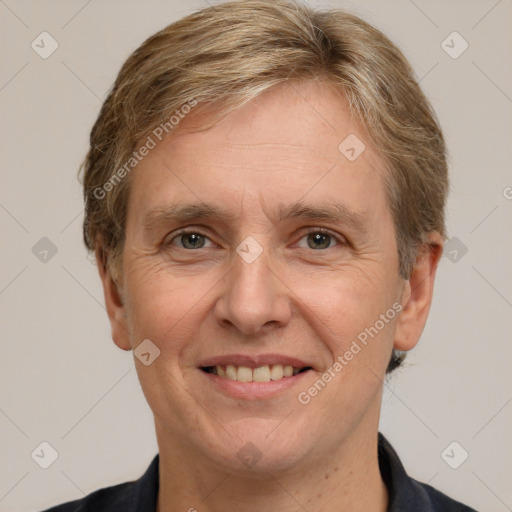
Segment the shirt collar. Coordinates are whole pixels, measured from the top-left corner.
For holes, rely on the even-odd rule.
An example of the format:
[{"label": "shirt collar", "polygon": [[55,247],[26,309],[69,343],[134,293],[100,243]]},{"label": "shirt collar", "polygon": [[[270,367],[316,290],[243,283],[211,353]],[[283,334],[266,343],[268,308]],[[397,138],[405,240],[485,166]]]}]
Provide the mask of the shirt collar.
[{"label": "shirt collar", "polygon": [[131,505],[130,511],[145,512],[156,512],[157,506],[157,500],[159,485],[159,454],[157,454],[144,474],[135,482],[134,495]]},{"label": "shirt collar", "polygon": [[378,437],[378,454],[379,466],[382,478],[388,490],[388,512],[402,512],[408,510],[420,510],[423,512],[434,512],[439,509],[434,506],[428,492],[426,487],[408,476],[404,467],[395,451],[391,445],[383,435],[379,432]]}]

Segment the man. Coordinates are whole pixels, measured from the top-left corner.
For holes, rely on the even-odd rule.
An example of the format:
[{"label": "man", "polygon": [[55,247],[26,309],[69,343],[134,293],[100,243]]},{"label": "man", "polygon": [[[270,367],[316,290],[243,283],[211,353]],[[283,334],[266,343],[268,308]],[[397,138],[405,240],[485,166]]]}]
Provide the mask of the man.
[{"label": "man", "polygon": [[159,453],[141,480],[105,489],[52,511],[338,511],[465,511],[469,508],[408,477],[394,450],[378,431],[383,379],[419,340],[429,312],[436,269],[442,251],[447,180],[445,148],[441,130],[403,55],[384,35],[356,17],[340,11],[318,12],[297,3],[251,1],[220,4],[187,17],[151,37],[125,63],[91,133],[91,146],[84,165],[85,243],[96,255],[114,342],[123,350],[133,350],[141,386],[154,414]]}]

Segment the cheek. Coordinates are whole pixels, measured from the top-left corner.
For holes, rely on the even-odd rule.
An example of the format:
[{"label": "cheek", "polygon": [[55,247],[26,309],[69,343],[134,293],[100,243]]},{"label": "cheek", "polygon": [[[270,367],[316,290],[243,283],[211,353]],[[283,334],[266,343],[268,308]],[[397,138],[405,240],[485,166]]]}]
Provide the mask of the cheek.
[{"label": "cheek", "polygon": [[171,275],[165,268],[147,267],[141,266],[130,274],[128,293],[130,297],[130,318],[136,343],[144,339],[149,338],[163,348],[165,342],[165,351],[174,353],[180,350],[179,340],[188,338],[199,325],[204,314],[204,308],[210,298],[209,293],[214,293],[215,285],[218,281],[212,273],[204,273],[200,275],[176,277]]},{"label": "cheek", "polygon": [[[295,281],[294,289],[297,299],[298,314],[304,318],[307,323],[314,326],[317,334],[328,347],[333,357],[343,354],[358,337],[360,341],[379,340],[379,344],[374,342],[372,350],[364,350],[365,355],[361,358],[363,349],[356,359],[376,358],[386,357],[393,334],[395,312],[392,308],[397,292],[396,283],[389,280],[383,272],[346,268],[324,274],[303,276],[300,281]],[[379,316],[391,310],[389,314],[384,325]],[[378,334],[374,331],[376,322]],[[361,343],[361,347],[368,348]],[[371,335],[367,334],[370,329]]]}]

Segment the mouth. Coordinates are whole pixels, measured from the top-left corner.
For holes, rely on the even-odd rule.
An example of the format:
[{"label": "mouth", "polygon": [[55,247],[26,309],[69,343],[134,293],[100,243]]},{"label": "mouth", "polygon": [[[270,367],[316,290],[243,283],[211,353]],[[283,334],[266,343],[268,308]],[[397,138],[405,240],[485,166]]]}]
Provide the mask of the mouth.
[{"label": "mouth", "polygon": [[312,362],[280,354],[260,354],[256,355],[240,354],[232,354],[228,355],[221,355],[205,359],[198,364],[198,369],[205,378],[204,383],[207,389],[212,389],[228,397],[246,401],[270,399],[280,396],[288,390],[300,385],[304,386],[304,380],[313,372],[317,371]]},{"label": "mouth", "polygon": [[199,368],[206,373],[219,376],[221,378],[244,383],[256,382],[263,383],[274,381],[278,381],[292,377],[312,369],[312,366],[298,366],[279,364],[266,364],[253,367],[244,365],[224,364],[217,364],[219,365],[205,366]]}]

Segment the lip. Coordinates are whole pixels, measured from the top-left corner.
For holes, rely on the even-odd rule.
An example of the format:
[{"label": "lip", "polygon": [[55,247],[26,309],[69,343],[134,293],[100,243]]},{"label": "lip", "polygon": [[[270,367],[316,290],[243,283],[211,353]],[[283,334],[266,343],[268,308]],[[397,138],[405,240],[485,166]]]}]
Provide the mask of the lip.
[{"label": "lip", "polygon": [[[308,370],[289,377],[284,377],[276,381],[264,382],[247,382],[247,383],[236,381],[210,373],[205,372],[199,369],[199,372],[213,388],[230,398],[248,400],[260,400],[272,398],[277,396],[301,382],[312,370]],[[209,367],[215,365],[205,365]],[[274,363],[278,365],[283,363]]]},{"label": "lip", "polygon": [[301,368],[310,367],[314,369],[313,364],[293,357],[277,354],[261,354],[257,355],[235,354],[228,355],[224,355],[208,358],[202,361],[198,365],[199,368],[230,365],[239,366],[245,366],[252,369],[266,365],[280,364],[284,366],[288,365],[297,368]]}]

